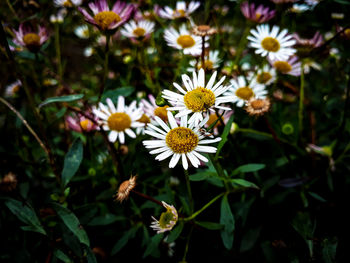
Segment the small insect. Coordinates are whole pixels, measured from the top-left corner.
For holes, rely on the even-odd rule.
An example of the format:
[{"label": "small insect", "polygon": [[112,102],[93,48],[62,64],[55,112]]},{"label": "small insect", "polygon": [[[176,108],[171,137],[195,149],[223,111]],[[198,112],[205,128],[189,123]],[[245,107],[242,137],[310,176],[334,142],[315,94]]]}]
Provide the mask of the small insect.
[{"label": "small insect", "polygon": [[199,131],[199,133],[203,136],[211,138],[213,138],[213,134],[208,132],[207,131],[206,129],[202,128],[200,128]]}]

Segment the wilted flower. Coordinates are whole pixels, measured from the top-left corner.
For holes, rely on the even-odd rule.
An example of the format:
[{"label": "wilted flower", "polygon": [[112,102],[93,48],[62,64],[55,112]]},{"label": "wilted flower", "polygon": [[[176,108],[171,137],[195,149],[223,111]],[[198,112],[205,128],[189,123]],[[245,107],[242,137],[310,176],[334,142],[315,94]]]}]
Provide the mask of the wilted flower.
[{"label": "wilted flower", "polygon": [[79,7],[78,9],[84,16],[85,20],[89,23],[94,25],[102,31],[112,30],[116,28],[121,25],[128,20],[131,14],[134,9],[134,5],[125,3],[126,2],[117,1],[113,6],[111,10],[108,5],[107,0],[95,0],[95,3],[89,3],[89,7],[93,13],[93,17],[84,9]]},{"label": "wilted flower", "polygon": [[[80,114],[76,114],[78,115],[70,116],[70,115],[65,118],[65,122],[68,128],[78,132],[89,132],[93,130],[97,130],[98,129],[98,125],[96,125],[93,121],[86,117]],[[90,111],[86,111],[85,114],[93,119],[97,122],[98,119],[95,117],[94,119]]]},{"label": "wilted flower", "polygon": [[192,33],[195,35],[200,36],[209,36],[214,34],[218,32],[217,31],[216,29],[211,27],[208,25],[194,25],[192,29]]},{"label": "wilted flower", "polygon": [[251,98],[246,104],[245,110],[249,113],[249,115],[259,116],[264,114],[265,113],[270,109],[270,104],[271,106],[270,100],[267,98]]},{"label": "wilted flower", "polygon": [[136,186],[136,176],[131,176],[130,179],[125,181],[121,183],[119,187],[118,192],[116,195],[116,200],[121,202],[128,198],[129,195],[131,190]]},{"label": "wilted flower", "polygon": [[177,31],[172,27],[169,28],[164,31],[164,37],[167,42],[168,46],[170,46],[176,49],[182,50],[184,54],[190,54],[194,56],[197,56],[201,54],[202,50],[202,38],[198,36],[192,34],[187,30],[185,25],[184,24],[180,27],[179,32]]},{"label": "wilted flower", "polygon": [[301,72],[301,63],[296,56],[292,56],[287,60],[276,60],[278,59],[273,60],[269,60],[270,63],[279,73],[286,74],[294,76],[300,76]]},{"label": "wilted flower", "polygon": [[296,41],[296,46],[304,46],[310,48],[315,48],[320,47],[323,43],[324,40],[321,34],[317,31],[311,39],[308,39],[302,38],[296,33],[293,34],[293,36]]},{"label": "wilted flower", "polygon": [[169,231],[176,225],[178,218],[178,214],[176,208],[172,205],[168,205],[166,202],[162,201],[163,206],[167,209],[167,211],[162,213],[158,222],[152,215],[153,222],[151,224],[151,228],[153,228],[156,232],[157,230],[157,234]]},{"label": "wilted flower", "polygon": [[128,23],[124,25],[123,29],[121,30],[121,34],[125,36],[126,37],[133,39],[142,38],[148,38],[150,35],[154,30],[155,23],[150,21],[144,20],[135,21],[133,20]]},{"label": "wilted flower", "polygon": [[136,134],[134,132],[131,128],[135,128],[144,126],[144,124],[136,121],[141,118],[142,114],[141,110],[136,108],[136,100],[128,106],[125,105],[125,100],[123,96],[119,96],[118,101],[117,108],[113,103],[111,99],[107,98],[106,100],[107,106],[100,102],[99,104],[99,108],[93,108],[93,112],[101,121],[104,130],[110,130],[108,137],[109,141],[114,143],[118,139],[121,144],[124,144],[125,140],[125,133],[132,138],[136,138]]},{"label": "wilted flower", "polygon": [[173,83],[174,86],[181,94],[165,89],[162,93],[164,98],[168,100],[174,107],[169,107],[168,110],[178,111],[175,117],[181,117],[185,115],[192,115],[187,122],[190,124],[198,125],[199,122],[203,120],[203,113],[208,113],[209,110],[213,112],[215,108],[219,109],[230,110],[232,109],[218,105],[232,101],[233,97],[229,95],[223,95],[228,90],[230,86],[224,86],[222,84],[226,77],[224,75],[216,84],[215,82],[217,71],[214,72],[206,85],[205,82],[205,73],[203,69],[199,69],[198,76],[194,70],[192,80],[188,75],[184,74],[182,76],[182,82],[186,89],[183,89],[178,83]]},{"label": "wilted flower", "polygon": [[169,19],[186,18],[200,6],[200,2],[191,1],[188,5],[187,7],[186,2],[182,1],[178,1],[176,4],[176,9],[172,9],[171,7],[167,6],[164,7],[164,9],[160,9],[158,12],[159,16],[163,18]]},{"label": "wilted flower", "polygon": [[7,97],[14,97],[18,92],[21,86],[22,86],[22,82],[20,80],[16,80],[15,82],[7,86],[6,85],[5,92],[4,96]]},{"label": "wilted flower", "polygon": [[259,5],[256,9],[254,3],[250,4],[246,1],[241,4],[241,11],[244,16],[249,20],[258,23],[263,23],[268,21],[274,17],[276,12],[275,10],[270,10],[269,7],[264,7],[263,5]]},{"label": "wilted flower", "polygon": [[156,138],[157,139],[143,141],[143,145],[147,148],[152,149],[149,154],[158,154],[155,158],[156,160],[161,161],[171,156],[172,156],[169,164],[169,168],[174,168],[181,158],[183,167],[186,171],[188,168],[188,158],[192,164],[196,168],[200,165],[200,161],[207,162],[209,160],[198,152],[211,153],[215,153],[217,149],[211,146],[205,146],[202,144],[208,144],[215,143],[221,140],[221,138],[210,139],[206,139],[206,136],[202,134],[200,130],[208,120],[210,116],[208,116],[195,128],[193,124],[187,125],[187,115],[181,117],[180,126],[177,122],[170,111],[168,111],[168,122],[170,127],[158,117],[155,117],[156,121],[158,122],[162,129],[150,124],[147,127],[145,133]]},{"label": "wilted flower", "polygon": [[271,59],[277,59],[281,60],[286,59],[297,51],[291,47],[297,42],[292,38],[292,35],[287,35],[288,31],[285,29],[279,33],[280,28],[275,25],[270,32],[270,25],[265,24],[257,26],[257,28],[250,31],[252,35],[248,36],[248,38],[251,42],[250,41],[250,46],[256,49],[254,53],[259,54],[264,57],[267,56]]},{"label": "wilted flower", "polygon": [[29,51],[34,52],[38,52],[43,43],[48,39],[48,34],[45,28],[41,26],[38,27],[38,32],[35,32],[28,27],[26,27],[22,22],[19,27],[19,31],[13,30],[15,34],[15,38],[13,40],[14,43],[22,47],[26,47]]}]

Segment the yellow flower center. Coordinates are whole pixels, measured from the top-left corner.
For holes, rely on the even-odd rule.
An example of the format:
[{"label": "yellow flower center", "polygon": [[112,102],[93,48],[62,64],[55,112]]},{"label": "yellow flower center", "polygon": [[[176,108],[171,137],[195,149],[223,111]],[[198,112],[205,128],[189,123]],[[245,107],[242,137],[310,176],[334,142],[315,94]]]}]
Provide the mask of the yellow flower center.
[{"label": "yellow flower center", "polygon": [[186,93],[185,97],[184,95],[184,100],[186,107],[194,112],[198,112],[205,111],[211,107],[215,102],[215,96],[213,92],[211,90],[200,87]]},{"label": "yellow flower center", "polygon": [[167,108],[170,106],[166,105],[162,107],[157,107],[154,111],[155,116],[157,116],[163,120],[165,122],[169,121],[168,120],[167,113]]},{"label": "yellow flower center", "polygon": [[238,98],[239,96],[239,98],[244,100],[248,100],[254,96],[254,92],[253,91],[250,87],[246,86],[247,87],[242,87],[237,89],[235,93]]},{"label": "yellow flower center", "polygon": [[146,124],[151,122],[150,118],[146,115],[144,114],[143,114],[140,119],[136,120],[139,122],[144,123]]},{"label": "yellow flower center", "polygon": [[188,35],[182,35],[178,37],[177,42],[183,49],[185,48],[189,48],[195,45],[195,41],[192,36]]},{"label": "yellow flower center", "polygon": [[288,62],[284,61],[275,61],[273,65],[276,69],[277,70],[280,72],[285,74],[291,71],[292,69],[292,67]]},{"label": "yellow flower center", "polygon": [[33,33],[30,33],[26,34],[23,38],[23,42],[28,46],[40,46],[40,36],[37,34]]},{"label": "yellow flower center", "polygon": [[262,15],[262,14],[258,12],[257,11],[255,15],[256,19],[259,19]]},{"label": "yellow flower center", "polygon": [[64,7],[72,7],[73,5],[71,1],[70,0],[66,0],[63,4]]},{"label": "yellow flower center", "polygon": [[265,37],[261,42],[262,47],[266,50],[272,52],[276,52],[280,49],[280,45],[277,39],[270,37]]},{"label": "yellow flower center", "polygon": [[177,10],[174,11],[174,16],[177,17],[185,17],[186,15],[186,14],[185,10],[181,9]]},{"label": "yellow flower center", "polygon": [[144,28],[138,27],[137,28],[133,30],[133,34],[137,36],[137,37],[141,37],[145,35],[145,31],[146,32]]},{"label": "yellow flower center", "polygon": [[[205,60],[204,67],[205,70],[211,70],[213,69],[213,65],[214,65],[212,61],[208,60]],[[202,67],[201,63],[199,63],[197,67],[199,69],[203,68]]]},{"label": "yellow flower center", "polygon": [[[220,121],[218,116],[214,113],[213,113],[209,115],[209,119],[206,124],[209,128],[215,121],[217,121],[213,128],[221,126],[221,121]],[[223,116],[221,117],[224,122],[224,117]]]},{"label": "yellow flower center", "polygon": [[94,19],[97,24],[102,30],[106,30],[112,23],[116,23],[120,21],[121,21],[121,19],[119,15],[112,11],[104,11],[100,12],[94,16]]},{"label": "yellow flower center", "polygon": [[18,92],[20,88],[20,85],[15,85],[12,89],[12,93],[14,93],[14,94]]},{"label": "yellow flower center", "polygon": [[350,28],[349,28],[345,30],[344,33],[349,39],[350,37]]},{"label": "yellow flower center", "polygon": [[131,119],[128,114],[124,113],[118,113],[120,112],[111,114],[107,121],[107,123],[110,129],[112,130],[119,131],[123,131],[131,127]]},{"label": "yellow flower center", "polygon": [[272,75],[268,72],[262,72],[262,73],[257,75],[257,82],[263,84],[267,83],[272,77]]},{"label": "yellow flower center", "polygon": [[265,101],[261,99],[256,99],[250,102],[251,107],[255,110],[259,110],[263,109],[265,105]]},{"label": "yellow flower center", "polygon": [[93,126],[93,124],[90,120],[86,119],[84,121],[83,119],[80,123],[81,128],[85,131],[86,131]]},{"label": "yellow flower center", "polygon": [[169,208],[167,211],[162,213],[159,220],[159,224],[161,228],[168,228],[171,223],[171,221],[175,221],[176,219],[173,214]]},{"label": "yellow flower center", "polygon": [[171,150],[175,153],[180,153],[178,154],[187,153],[193,151],[198,144],[199,139],[198,138],[198,137],[191,129],[183,127],[176,127],[178,128],[171,129],[166,136],[166,143]]}]

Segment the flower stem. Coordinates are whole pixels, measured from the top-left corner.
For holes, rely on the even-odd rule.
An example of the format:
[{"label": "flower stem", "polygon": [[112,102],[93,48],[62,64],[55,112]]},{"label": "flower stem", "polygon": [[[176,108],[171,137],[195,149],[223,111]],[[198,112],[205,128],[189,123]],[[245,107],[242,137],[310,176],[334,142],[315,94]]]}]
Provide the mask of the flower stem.
[{"label": "flower stem", "polygon": [[192,216],[194,209],[194,207],[192,193],[190,183],[190,181],[189,174],[187,170],[184,170],[185,177],[186,181],[187,191],[188,191],[188,195],[190,206],[190,213]]},{"label": "flower stem", "polygon": [[214,154],[208,154],[209,157],[219,177],[221,177],[223,180],[223,182],[227,191],[231,190],[230,189],[230,187],[226,179],[227,179],[227,176],[226,176],[224,171],[221,165],[217,159],[215,158]]},{"label": "flower stem", "polygon": [[188,254],[189,245],[193,230],[193,224],[190,229],[189,235],[187,236],[187,240],[185,248],[184,255],[181,262],[186,262],[187,252]]},{"label": "flower stem", "polygon": [[202,67],[204,71],[206,70],[205,67],[205,36],[202,36],[202,46],[201,61],[201,69]]},{"label": "flower stem", "polygon": [[250,26],[251,25],[247,24],[245,29],[240,40],[237,50],[236,55],[234,62],[234,66],[237,66],[240,58],[245,46],[246,40],[247,42],[247,37],[250,31]]},{"label": "flower stem", "polygon": [[302,137],[303,123],[303,116],[304,98],[304,65],[303,62],[301,66],[300,87],[299,103],[298,118],[298,127],[300,139]]},{"label": "flower stem", "polygon": [[60,40],[59,29],[59,23],[55,23],[55,45],[57,61],[57,68],[59,79],[59,84],[62,85],[63,77],[62,63],[61,58]]},{"label": "flower stem", "polygon": [[184,221],[189,221],[195,218],[196,217],[210,206],[217,200],[222,197],[222,196],[226,194],[226,192],[225,192],[223,193],[222,193],[218,195],[212,199],[200,209],[194,213],[190,216],[186,218],[184,218]]},{"label": "flower stem", "polygon": [[136,194],[143,198],[155,203],[163,207],[163,204],[159,201],[150,196],[147,195],[137,191],[133,189],[131,191]]},{"label": "flower stem", "polygon": [[104,69],[103,81],[101,86],[100,87],[99,100],[101,100],[102,95],[104,91],[104,87],[105,88],[108,75],[109,67],[109,49],[110,35],[108,34],[106,34],[106,39],[105,52]]}]

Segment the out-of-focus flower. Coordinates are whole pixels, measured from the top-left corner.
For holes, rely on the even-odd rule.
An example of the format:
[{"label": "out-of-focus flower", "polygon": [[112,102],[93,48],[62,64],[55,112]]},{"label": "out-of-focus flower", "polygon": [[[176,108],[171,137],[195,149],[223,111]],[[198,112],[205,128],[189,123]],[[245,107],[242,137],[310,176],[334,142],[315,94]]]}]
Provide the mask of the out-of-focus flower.
[{"label": "out-of-focus flower", "polygon": [[20,80],[16,80],[15,82],[7,86],[6,85],[4,96],[7,97],[15,97],[18,93],[20,89],[21,85],[22,87],[22,82]]},{"label": "out-of-focus flower", "polygon": [[258,69],[255,76],[254,75],[253,73],[248,75],[249,80],[250,79],[252,79],[253,84],[255,82],[262,85],[267,85],[265,86],[272,84],[276,79],[276,70],[268,65],[264,65],[262,68]]},{"label": "out-of-focus flower", "polygon": [[254,3],[250,4],[248,4],[250,3],[246,1],[241,4],[241,11],[244,16],[249,20],[258,23],[263,23],[268,21],[274,17],[276,12],[275,10],[270,10],[269,7],[265,7],[262,5],[260,5],[256,8]]},{"label": "out-of-focus flower", "polygon": [[168,46],[170,46],[176,49],[182,50],[184,54],[190,54],[194,56],[197,56],[201,54],[202,50],[202,38],[198,36],[192,34],[187,30],[185,25],[184,24],[180,27],[179,32],[177,31],[172,27],[168,29],[166,29],[164,33],[164,37],[167,42]]},{"label": "out-of-focus flower", "polygon": [[152,220],[153,220],[150,227],[156,231],[157,231],[157,235],[164,232],[169,231],[176,225],[178,218],[178,214],[176,208],[172,205],[167,204],[166,202],[162,201],[163,206],[167,209],[167,211],[162,213],[158,222],[152,215]]},{"label": "out-of-focus flower", "polygon": [[344,19],[344,13],[331,13],[331,18],[340,20]]},{"label": "out-of-focus flower", "polygon": [[[220,64],[223,61],[218,57],[219,55],[219,51],[217,50],[213,50],[209,52],[209,56],[208,56],[205,58],[204,67],[205,70],[212,70],[218,68]],[[189,63],[191,67],[187,68],[187,71],[191,72],[196,71],[202,68],[202,62],[200,61],[197,62],[194,58],[194,60],[191,60]]]},{"label": "out-of-focus flower", "polygon": [[194,25],[192,29],[192,33],[195,35],[200,36],[209,36],[214,34],[218,32],[217,31],[216,29],[211,27],[208,25]]},{"label": "out-of-focus flower", "polygon": [[303,64],[304,68],[304,72],[305,74],[309,74],[311,70],[312,69],[320,71],[322,69],[321,65],[310,59],[304,59],[304,66]]},{"label": "out-of-focus flower", "polygon": [[43,85],[46,86],[53,86],[58,84],[58,81],[55,79],[51,78],[47,78],[43,80]]},{"label": "out-of-focus flower", "polygon": [[90,57],[94,52],[94,48],[92,47],[86,47],[83,52],[84,56],[86,57]]},{"label": "out-of-focus flower", "polygon": [[191,1],[187,6],[185,1],[178,1],[176,4],[176,9],[172,9],[171,7],[167,6],[164,7],[164,9],[160,9],[158,12],[159,16],[163,18],[169,19],[186,18],[192,13],[200,6],[200,2]]},{"label": "out-of-focus flower", "polygon": [[56,15],[52,14],[50,17],[50,22],[53,23],[63,23],[64,19],[65,15],[66,17],[67,11],[65,8],[63,8],[59,10]]},{"label": "out-of-focus flower", "polygon": [[58,7],[63,7],[70,8],[68,7],[78,6],[82,4],[82,0],[54,0],[54,5]]},{"label": "out-of-focus flower", "polygon": [[123,96],[119,96],[118,101],[117,108],[113,103],[111,99],[107,98],[106,100],[107,106],[100,102],[99,104],[99,108],[93,108],[93,112],[101,121],[104,130],[110,130],[108,137],[109,141],[114,143],[118,139],[121,144],[124,144],[125,140],[125,133],[132,138],[136,138],[136,134],[134,132],[131,128],[135,128],[144,126],[144,124],[136,121],[142,117],[142,111],[136,107],[136,101],[133,102],[128,106],[125,105],[125,100]]},{"label": "out-of-focus flower", "polygon": [[248,84],[245,79],[244,76],[240,76],[236,79],[234,79],[230,80],[232,86],[227,92],[227,94],[233,97],[232,101],[229,102],[235,103],[237,107],[243,107],[246,103],[246,102],[252,98],[265,98],[267,93],[265,86],[257,83],[252,83]]},{"label": "out-of-focus flower", "polygon": [[301,72],[301,62],[299,61],[297,56],[292,56],[287,60],[276,60],[278,59],[273,60],[269,60],[270,63],[279,73],[286,74],[294,76],[300,76]]},{"label": "out-of-focus flower", "polygon": [[87,39],[91,36],[90,35],[89,29],[87,25],[83,25],[76,27],[74,30],[75,35],[82,39]]},{"label": "out-of-focus flower", "polygon": [[321,147],[314,144],[308,144],[306,149],[309,151],[313,151],[317,153],[325,156],[332,157],[333,152],[332,147],[333,146],[325,146]]},{"label": "out-of-focus flower", "polygon": [[[216,123],[213,127],[213,132],[215,136],[219,135],[219,132],[218,127],[222,126],[222,122],[226,125],[230,118],[233,113],[233,111],[224,111],[220,109],[218,112],[218,116],[216,113],[210,113],[209,118],[206,124],[205,123],[205,128],[209,128],[212,124],[216,122]],[[220,121],[220,117],[221,115],[221,119]]]},{"label": "out-of-focus flower", "polygon": [[102,31],[112,30],[116,28],[121,25],[128,20],[132,13],[134,9],[134,4],[128,4],[124,2],[117,1],[113,6],[111,10],[108,5],[107,0],[95,0],[95,3],[90,2],[89,7],[93,13],[93,17],[84,9],[78,6],[78,10],[83,14],[86,21],[91,24],[96,26]]},{"label": "out-of-focus flower", "polygon": [[158,154],[155,158],[156,160],[161,161],[171,156],[172,157],[169,163],[169,168],[175,168],[181,157],[183,169],[188,170],[188,158],[193,166],[197,168],[200,164],[200,161],[208,162],[208,159],[198,152],[211,153],[215,153],[217,149],[215,147],[202,145],[207,144],[215,143],[221,140],[221,138],[209,139],[199,131],[208,120],[210,116],[206,116],[200,124],[195,127],[191,123],[188,127],[187,115],[182,116],[178,126],[177,122],[170,111],[168,111],[168,122],[170,127],[159,118],[155,117],[156,121],[158,122],[162,129],[156,127],[151,125],[148,125],[145,133],[156,138],[157,139],[143,141],[143,144],[146,148],[155,149],[150,151],[150,154]]},{"label": "out-of-focus flower", "polygon": [[296,13],[300,13],[311,10],[315,7],[305,4],[293,4],[293,6],[288,10],[291,12]]},{"label": "out-of-focus flower", "polygon": [[48,38],[48,34],[46,29],[44,27],[40,26],[39,25],[38,30],[39,31],[35,32],[28,27],[26,27],[22,22],[19,27],[19,31],[13,30],[15,34],[15,39],[14,37],[13,42],[17,45],[22,47],[26,47],[29,51],[34,52],[34,53],[39,51],[41,47]]},{"label": "out-of-focus flower", "polygon": [[11,172],[7,174],[1,179],[0,180],[0,191],[6,192],[10,192],[14,190],[16,187],[18,182],[16,176],[16,175]]},{"label": "out-of-focus flower", "polygon": [[192,80],[188,75],[184,74],[182,76],[182,82],[186,89],[185,91],[178,83],[173,83],[174,86],[181,94],[168,90],[162,90],[163,98],[167,99],[173,106],[168,108],[167,110],[171,110],[178,111],[175,117],[179,118],[185,115],[192,115],[188,121],[189,124],[198,125],[199,122],[203,120],[203,113],[208,113],[209,110],[213,112],[215,108],[219,109],[230,110],[232,109],[218,105],[232,101],[233,97],[230,95],[223,95],[228,90],[230,86],[224,86],[222,84],[226,77],[224,75],[216,84],[215,81],[217,72],[215,71],[206,85],[205,84],[205,73],[203,69],[199,69],[198,76],[194,70]]},{"label": "out-of-focus flower", "polygon": [[296,33],[293,34],[293,36],[296,41],[296,46],[303,46],[311,48],[316,48],[322,45],[324,40],[321,34],[317,31],[311,39],[308,39],[302,38]]},{"label": "out-of-focus flower", "polygon": [[293,3],[297,1],[299,0],[269,0],[275,3],[276,4]]},{"label": "out-of-focus flower", "polygon": [[292,35],[288,35],[288,30],[284,29],[279,33],[280,28],[274,25],[271,31],[269,25],[265,24],[264,25],[260,25],[250,31],[252,35],[248,36],[248,38],[250,41],[250,46],[256,49],[254,53],[259,54],[264,57],[266,56],[271,59],[277,59],[282,60],[286,59],[295,53],[297,51],[293,48],[291,48],[296,42],[292,37]]},{"label": "out-of-focus flower", "polygon": [[130,192],[136,185],[136,176],[131,176],[130,179],[125,181],[120,184],[117,194],[115,196],[117,201],[121,202],[125,200],[129,197]]},{"label": "out-of-focus flower", "polygon": [[[88,118],[80,114],[79,114],[72,116],[70,115],[65,118],[65,122],[68,128],[75,131],[80,132],[89,132],[93,130],[97,130],[98,128],[98,126],[92,121]],[[90,111],[86,111],[85,114],[90,117],[93,118],[97,123],[98,119],[95,117],[94,119]]]},{"label": "out-of-focus flower", "polygon": [[229,7],[226,5],[221,6],[219,5],[214,5],[213,8],[216,12],[223,16],[227,15],[228,11],[229,11]]},{"label": "out-of-focus flower", "polygon": [[150,21],[144,20],[135,21],[133,20],[128,23],[124,25],[123,29],[121,30],[121,34],[125,36],[126,37],[133,39],[144,38],[149,38],[150,35],[154,30],[155,23]]},{"label": "out-of-focus flower", "polygon": [[162,106],[158,106],[156,103],[156,101],[153,95],[149,94],[148,97],[149,101],[145,100],[146,99],[141,99],[141,107],[147,116],[151,118],[151,123],[154,125],[158,125],[158,122],[155,121],[155,116],[159,117],[161,119],[165,122],[169,121],[168,120],[167,115],[167,108],[169,107],[168,105]]},{"label": "out-of-focus flower", "polygon": [[271,104],[269,99],[267,98],[262,99],[260,98],[251,98],[246,104],[245,110],[247,111],[249,115],[258,116],[262,115],[267,112],[270,108],[270,106]]}]

